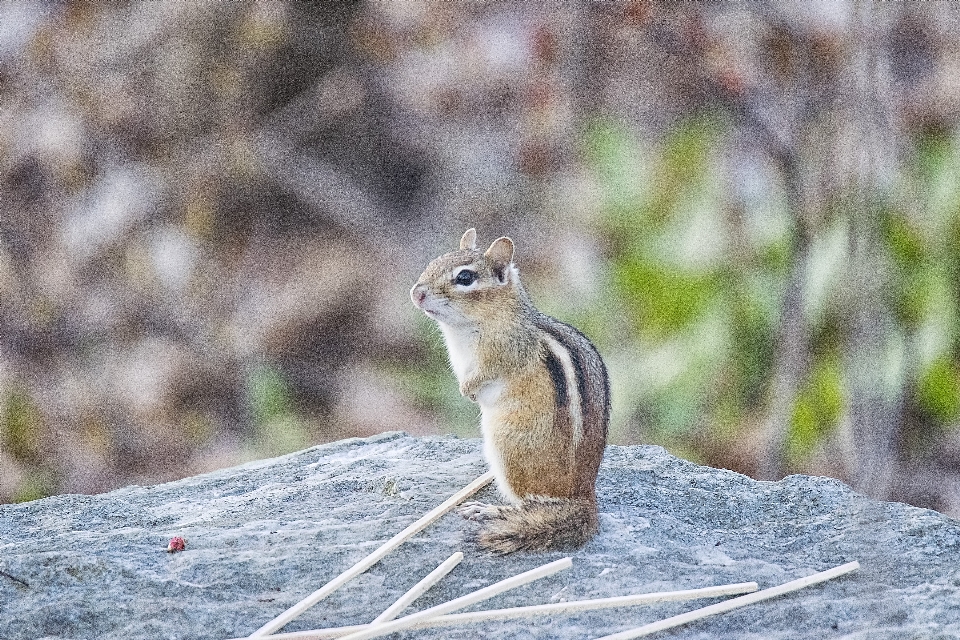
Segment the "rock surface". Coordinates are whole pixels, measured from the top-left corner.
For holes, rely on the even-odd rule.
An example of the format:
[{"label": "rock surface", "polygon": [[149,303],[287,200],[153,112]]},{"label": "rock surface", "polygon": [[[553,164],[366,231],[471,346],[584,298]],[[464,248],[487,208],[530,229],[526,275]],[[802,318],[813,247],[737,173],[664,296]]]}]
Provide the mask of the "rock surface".
[{"label": "rock surface", "polygon": [[[230,638],[247,635],[367,555],[379,545],[485,471],[478,440],[420,438],[394,433],[348,440],[154,487],[129,487],[99,496],[67,495],[0,508],[0,639],[9,640],[43,638]],[[707,619],[657,636],[701,640],[725,638],[960,638],[960,523],[936,512],[866,499],[835,480],[794,475],[776,483],[758,482],[732,472],[701,467],[672,457],[659,447],[608,447],[598,483],[602,532],[574,556],[573,568],[477,605],[472,610],[756,581],[764,588],[856,559],[862,570],[800,592]],[[289,631],[368,622],[455,550],[463,550],[465,560],[406,613],[431,606],[564,556],[556,553],[494,557],[478,551],[470,540],[478,525],[450,513],[282,630]],[[403,632],[394,638],[593,638],[711,604],[703,600],[580,614]],[[164,551],[171,537],[186,537],[186,551],[169,555]],[[486,488],[478,499],[497,501],[493,487]]]}]

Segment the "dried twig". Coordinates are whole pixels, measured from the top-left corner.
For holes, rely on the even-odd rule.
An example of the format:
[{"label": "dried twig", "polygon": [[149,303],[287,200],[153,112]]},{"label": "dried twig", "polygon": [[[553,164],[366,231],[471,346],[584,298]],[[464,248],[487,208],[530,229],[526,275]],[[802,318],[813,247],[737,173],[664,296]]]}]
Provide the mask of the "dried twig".
[{"label": "dried twig", "polygon": [[[605,598],[500,609],[445,615],[415,624],[411,629],[415,629],[463,624],[471,624],[493,620],[499,620],[621,607],[639,606],[669,601],[682,601],[746,593],[757,591],[758,585],[754,582],[747,582],[696,589],[631,595]],[[356,625],[352,626],[312,630],[273,635],[270,640],[325,640],[343,637],[355,632],[367,629],[370,625]]]},{"label": "dried twig", "polygon": [[584,611],[620,607],[636,606],[669,601],[683,601],[695,599],[756,592],[758,586],[756,582],[748,582],[697,589],[666,592],[640,594],[579,601],[565,602],[447,615],[436,619],[432,622],[447,624],[464,624],[477,622],[563,613],[572,613]]},{"label": "dried twig", "polygon": [[264,625],[248,637],[253,638],[266,636],[281,628],[355,577],[368,569],[407,540],[434,522],[456,506],[494,480],[492,472],[487,472],[389,540],[368,556],[286,611]]},{"label": "dried twig", "polygon": [[415,600],[445,576],[455,567],[459,564],[463,557],[463,552],[457,552],[452,555],[429,574],[403,595],[370,624],[375,625],[387,622],[392,620]]},{"label": "dried twig", "polygon": [[726,612],[734,609],[775,597],[832,579],[853,571],[859,568],[859,563],[855,561],[840,566],[774,587],[721,602],[639,627],[599,638],[596,640],[627,640],[644,636],[663,630],[679,626],[713,615]]},{"label": "dried twig", "polygon": [[412,627],[422,621],[437,617],[488,599],[506,591],[569,568],[572,564],[572,559],[567,557],[501,581],[458,598],[394,621],[379,625],[371,625],[365,629],[349,635],[344,636],[344,640],[366,640]]}]

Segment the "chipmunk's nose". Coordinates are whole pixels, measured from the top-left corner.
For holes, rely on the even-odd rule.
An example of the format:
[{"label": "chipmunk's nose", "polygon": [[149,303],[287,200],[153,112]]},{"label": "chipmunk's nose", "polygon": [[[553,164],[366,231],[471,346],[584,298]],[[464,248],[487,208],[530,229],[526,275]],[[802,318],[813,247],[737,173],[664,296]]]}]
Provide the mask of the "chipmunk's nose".
[{"label": "chipmunk's nose", "polygon": [[420,284],[416,284],[411,290],[410,294],[412,300],[417,307],[422,307],[423,303],[426,298],[426,294],[425,287]]}]

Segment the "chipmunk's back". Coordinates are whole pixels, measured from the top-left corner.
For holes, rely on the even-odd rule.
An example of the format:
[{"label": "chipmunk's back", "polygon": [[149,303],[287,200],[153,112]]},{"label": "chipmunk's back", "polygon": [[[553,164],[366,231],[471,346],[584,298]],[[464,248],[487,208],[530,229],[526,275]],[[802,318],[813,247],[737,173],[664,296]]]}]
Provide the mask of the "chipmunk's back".
[{"label": "chipmunk's back", "polygon": [[534,324],[550,351],[544,362],[553,377],[557,408],[555,422],[560,428],[568,413],[573,435],[576,475],[571,497],[593,497],[595,481],[606,443],[610,409],[610,390],[607,370],[598,352],[590,340],[574,327],[539,312],[535,315]]}]

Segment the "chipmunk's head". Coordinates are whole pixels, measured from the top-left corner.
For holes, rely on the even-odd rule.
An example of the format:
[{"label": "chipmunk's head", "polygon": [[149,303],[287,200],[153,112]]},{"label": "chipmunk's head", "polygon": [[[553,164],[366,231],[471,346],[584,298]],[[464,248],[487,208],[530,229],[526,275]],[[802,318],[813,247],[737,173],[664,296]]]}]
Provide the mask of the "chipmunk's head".
[{"label": "chipmunk's head", "polygon": [[485,252],[476,248],[476,230],[471,228],[462,237],[459,250],[442,255],[431,262],[411,290],[411,300],[431,319],[450,326],[474,326],[507,313],[515,313],[522,297],[519,274],[513,263],[514,244],[510,238],[502,237],[494,241]]}]

